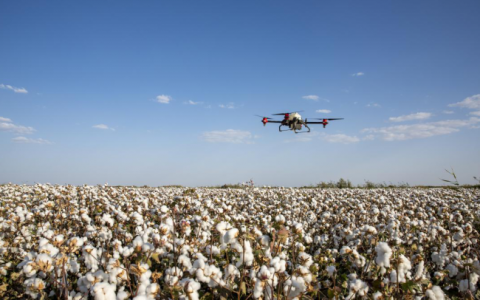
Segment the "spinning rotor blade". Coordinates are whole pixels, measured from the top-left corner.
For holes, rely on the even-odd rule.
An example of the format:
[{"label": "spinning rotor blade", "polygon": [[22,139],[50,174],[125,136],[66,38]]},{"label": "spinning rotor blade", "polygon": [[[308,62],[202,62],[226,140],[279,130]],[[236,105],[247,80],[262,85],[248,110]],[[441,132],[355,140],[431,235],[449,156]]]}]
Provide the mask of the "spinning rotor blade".
[{"label": "spinning rotor blade", "polygon": [[271,118],[258,115],[255,115],[255,116],[267,119],[268,120],[273,119]]},{"label": "spinning rotor blade", "polygon": [[316,118],[314,119],[323,120],[329,120],[327,121],[336,120],[342,120],[345,118]]},{"label": "spinning rotor blade", "polygon": [[283,115],[295,113],[302,112],[304,111],[302,110],[298,111],[284,113],[280,113],[272,114],[273,115]]}]

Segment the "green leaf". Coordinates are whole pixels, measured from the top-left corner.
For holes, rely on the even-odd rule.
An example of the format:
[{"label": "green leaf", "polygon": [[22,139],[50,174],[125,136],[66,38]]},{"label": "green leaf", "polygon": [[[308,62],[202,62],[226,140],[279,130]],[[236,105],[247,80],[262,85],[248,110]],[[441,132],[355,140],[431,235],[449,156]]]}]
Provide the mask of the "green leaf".
[{"label": "green leaf", "polygon": [[335,293],[333,289],[328,289],[327,294],[327,295],[329,299],[333,299],[335,297]]}]

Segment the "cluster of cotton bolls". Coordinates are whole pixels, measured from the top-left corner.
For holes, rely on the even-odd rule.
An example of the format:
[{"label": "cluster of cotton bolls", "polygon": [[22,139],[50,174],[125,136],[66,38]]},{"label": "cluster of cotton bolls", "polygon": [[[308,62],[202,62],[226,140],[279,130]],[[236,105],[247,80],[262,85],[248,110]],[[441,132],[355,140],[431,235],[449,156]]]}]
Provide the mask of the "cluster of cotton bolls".
[{"label": "cluster of cotton bolls", "polygon": [[480,298],[479,282],[480,272],[480,191],[476,189],[314,189],[268,188],[235,189],[138,188],[99,186],[23,185],[0,185],[0,298],[5,299],[31,298],[36,299],[103,300],[202,299],[283,299],[288,300],[311,299],[383,299],[394,298],[417,299]]}]

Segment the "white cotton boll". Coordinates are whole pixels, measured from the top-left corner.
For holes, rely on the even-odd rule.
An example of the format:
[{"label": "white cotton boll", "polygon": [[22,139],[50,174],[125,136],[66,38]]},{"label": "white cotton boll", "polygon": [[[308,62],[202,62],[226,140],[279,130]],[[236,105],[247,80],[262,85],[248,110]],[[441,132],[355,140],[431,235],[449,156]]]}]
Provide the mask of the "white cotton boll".
[{"label": "white cotton boll", "polygon": [[216,230],[223,235],[224,234],[231,228],[231,225],[228,223],[224,221],[220,221],[216,226]]},{"label": "white cotton boll", "polygon": [[141,236],[137,236],[133,241],[132,243],[133,247],[136,250],[134,251],[140,252],[142,248],[143,244],[143,240]]},{"label": "white cotton boll", "polygon": [[158,293],[160,290],[160,286],[156,283],[152,283],[147,286],[146,293],[148,297],[155,298],[155,297]]},{"label": "white cotton boll", "polygon": [[240,275],[240,273],[237,267],[231,264],[229,264],[229,265],[225,267],[225,271],[224,278],[225,280],[232,279],[232,280]]},{"label": "white cotton boll", "polygon": [[180,255],[178,258],[178,263],[182,264],[183,267],[187,269],[188,269],[192,268],[192,264],[190,258],[188,256],[184,255]]},{"label": "white cotton boll", "polygon": [[37,256],[35,261],[38,267],[44,272],[48,272],[52,271],[54,267],[53,264],[54,264],[53,260],[48,254],[42,253]]},{"label": "white cotton boll", "polygon": [[135,249],[132,247],[125,247],[121,250],[120,254],[126,258],[127,257],[128,257],[133,254],[133,253]]},{"label": "white cotton boll", "polygon": [[242,266],[243,263],[246,266],[251,266],[253,262],[254,258],[254,257],[251,246],[249,241],[247,240],[248,241],[244,241],[244,249],[240,252],[240,258],[236,265],[238,267]]},{"label": "white cotton boll", "polygon": [[163,213],[167,213],[169,210],[167,206],[163,205],[160,207],[160,211]]},{"label": "white cotton boll", "polygon": [[190,278],[185,278],[180,281],[180,285],[183,287],[183,290],[187,296],[182,299],[187,300],[198,300],[199,296],[198,291],[201,287],[200,283]]},{"label": "white cotton boll", "polygon": [[26,277],[30,277],[34,276],[37,272],[37,270],[34,266],[34,262],[30,262],[24,265],[23,266],[22,270]]},{"label": "white cotton boll", "polygon": [[280,224],[284,224],[285,222],[285,217],[282,215],[278,215],[275,217],[275,221]]},{"label": "white cotton boll", "polygon": [[438,286],[433,286],[431,289],[427,290],[425,295],[430,299],[428,300],[443,300],[445,299],[445,295],[442,289]]},{"label": "white cotton boll", "polygon": [[253,298],[256,299],[260,298],[263,294],[263,291],[266,283],[260,280],[257,280],[255,283],[253,293]]},{"label": "white cotton boll", "polygon": [[83,249],[82,252],[85,264],[88,270],[90,270],[94,273],[98,268],[98,262],[99,264],[98,257],[98,253],[97,249],[90,245],[86,245]]},{"label": "white cotton boll", "polygon": [[311,244],[313,241],[314,240],[310,237],[312,236],[306,235],[304,238],[305,243],[307,244]]},{"label": "white cotton boll", "polygon": [[336,267],[332,265],[331,265],[327,267],[326,270],[329,276],[332,277],[336,270]]},{"label": "white cotton boll", "polygon": [[91,293],[95,300],[116,300],[116,296],[115,289],[116,291],[116,286],[108,283],[109,282],[99,282],[94,285],[92,290]]},{"label": "white cotton boll", "polygon": [[171,267],[173,268],[168,268],[165,272],[165,281],[168,285],[172,286],[176,284],[183,275],[183,272],[177,267]]},{"label": "white cotton boll", "polygon": [[423,277],[424,267],[424,262],[422,259],[422,262],[421,260],[417,266],[414,278],[415,280],[419,280]]},{"label": "white cotton boll", "polygon": [[144,253],[149,252],[153,252],[155,249],[155,247],[150,243],[144,243],[142,246],[142,252]]},{"label": "white cotton boll", "polygon": [[455,277],[458,273],[458,268],[454,265],[450,263],[450,264],[447,265],[446,269],[449,273],[449,277],[451,278]]},{"label": "white cotton boll", "polygon": [[432,260],[432,261],[436,263],[438,268],[443,268],[447,258],[448,252],[446,244],[445,243],[441,245],[441,249],[440,252],[433,252],[431,256]]},{"label": "white cotton boll", "polygon": [[392,255],[392,250],[388,245],[387,243],[383,242],[379,242],[377,246],[375,248],[376,253],[377,251],[377,255],[375,261],[379,266],[387,268],[390,267],[390,259]]},{"label": "white cotton boll", "polygon": [[308,268],[313,264],[313,260],[311,256],[311,255],[308,254],[304,252],[300,252],[298,256],[298,261],[304,266]]},{"label": "white cotton boll", "polygon": [[347,246],[343,246],[340,251],[341,256],[342,255],[345,255],[351,253],[352,251],[352,249],[351,248]]},{"label": "white cotton boll", "polygon": [[[205,250],[208,256],[209,255],[219,255],[221,251],[220,250],[217,246],[213,245],[214,246],[208,245],[205,248]],[[237,242],[236,244],[238,244]]]},{"label": "white cotton boll", "polygon": [[110,227],[114,225],[114,221],[110,215],[106,213],[104,213],[101,220],[102,224],[103,225],[108,224],[109,227],[110,225]]},{"label": "white cotton boll", "polygon": [[477,290],[477,283],[479,280],[479,275],[475,273],[470,273],[469,280],[470,285],[470,289],[473,293],[474,292]]},{"label": "white cotton boll", "polygon": [[224,237],[224,242],[227,243],[231,243],[235,241],[239,234],[239,230],[235,228],[234,228],[227,231]]},{"label": "white cotton boll", "polygon": [[479,260],[477,260],[473,262],[472,269],[476,274],[480,275],[480,264]]},{"label": "white cotton boll", "polygon": [[130,294],[126,291],[125,291],[123,286],[122,286],[119,291],[118,291],[116,300],[127,300],[130,296]]},{"label": "white cotton boll", "polygon": [[273,258],[270,263],[270,266],[274,268],[276,273],[282,273],[286,271],[286,261],[282,259],[278,256],[274,258]]},{"label": "white cotton boll", "polygon": [[359,279],[355,279],[349,282],[349,295],[353,295],[350,297],[347,296],[347,299],[349,299],[354,295],[356,294],[360,296],[364,296],[368,293],[369,287],[366,283]]},{"label": "white cotton boll", "polygon": [[462,292],[466,292],[469,288],[469,280],[467,279],[463,279],[465,280],[461,280],[459,284],[459,291]]},{"label": "white cotton boll", "polygon": [[26,280],[25,280],[24,284],[26,287],[26,293],[35,299],[40,295],[39,291],[44,290],[46,286],[44,281],[42,279],[38,278],[31,278]]},{"label": "white cotton boll", "polygon": [[298,296],[305,291],[306,291],[307,287],[303,278],[301,277],[292,276],[291,279],[287,280],[284,285],[284,292],[287,293],[290,289],[290,292],[287,297],[292,300]]},{"label": "white cotton boll", "polygon": [[267,235],[262,235],[259,239],[259,243],[264,247],[269,247],[270,245],[270,237]]},{"label": "white cotton boll", "polygon": [[303,224],[301,223],[295,223],[293,227],[293,232],[297,234],[301,234],[303,231]]},{"label": "white cotton boll", "polygon": [[382,293],[377,291],[378,292],[376,292],[372,295],[374,300],[378,300],[382,299],[383,296]]}]

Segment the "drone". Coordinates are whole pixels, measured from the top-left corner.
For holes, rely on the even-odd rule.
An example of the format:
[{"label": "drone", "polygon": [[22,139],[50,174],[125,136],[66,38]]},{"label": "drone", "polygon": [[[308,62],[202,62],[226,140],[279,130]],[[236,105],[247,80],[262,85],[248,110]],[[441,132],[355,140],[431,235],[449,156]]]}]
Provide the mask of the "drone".
[{"label": "drone", "polygon": [[[343,118],[314,118],[314,120],[323,120],[319,122],[317,121],[312,122],[307,120],[307,117],[304,121],[301,116],[298,112],[290,112],[286,113],[277,113],[271,115],[283,115],[285,119],[281,120],[272,120],[272,118],[256,115],[257,116],[262,118],[262,122],[264,126],[268,123],[276,123],[280,124],[279,129],[280,132],[289,131],[293,130],[296,133],[307,133],[311,131],[308,125],[311,124],[322,124],[325,129],[328,123],[329,125],[329,121],[338,120],[343,120]],[[282,126],[288,127],[288,129],[282,130]],[[309,131],[302,131],[303,126]]]}]

